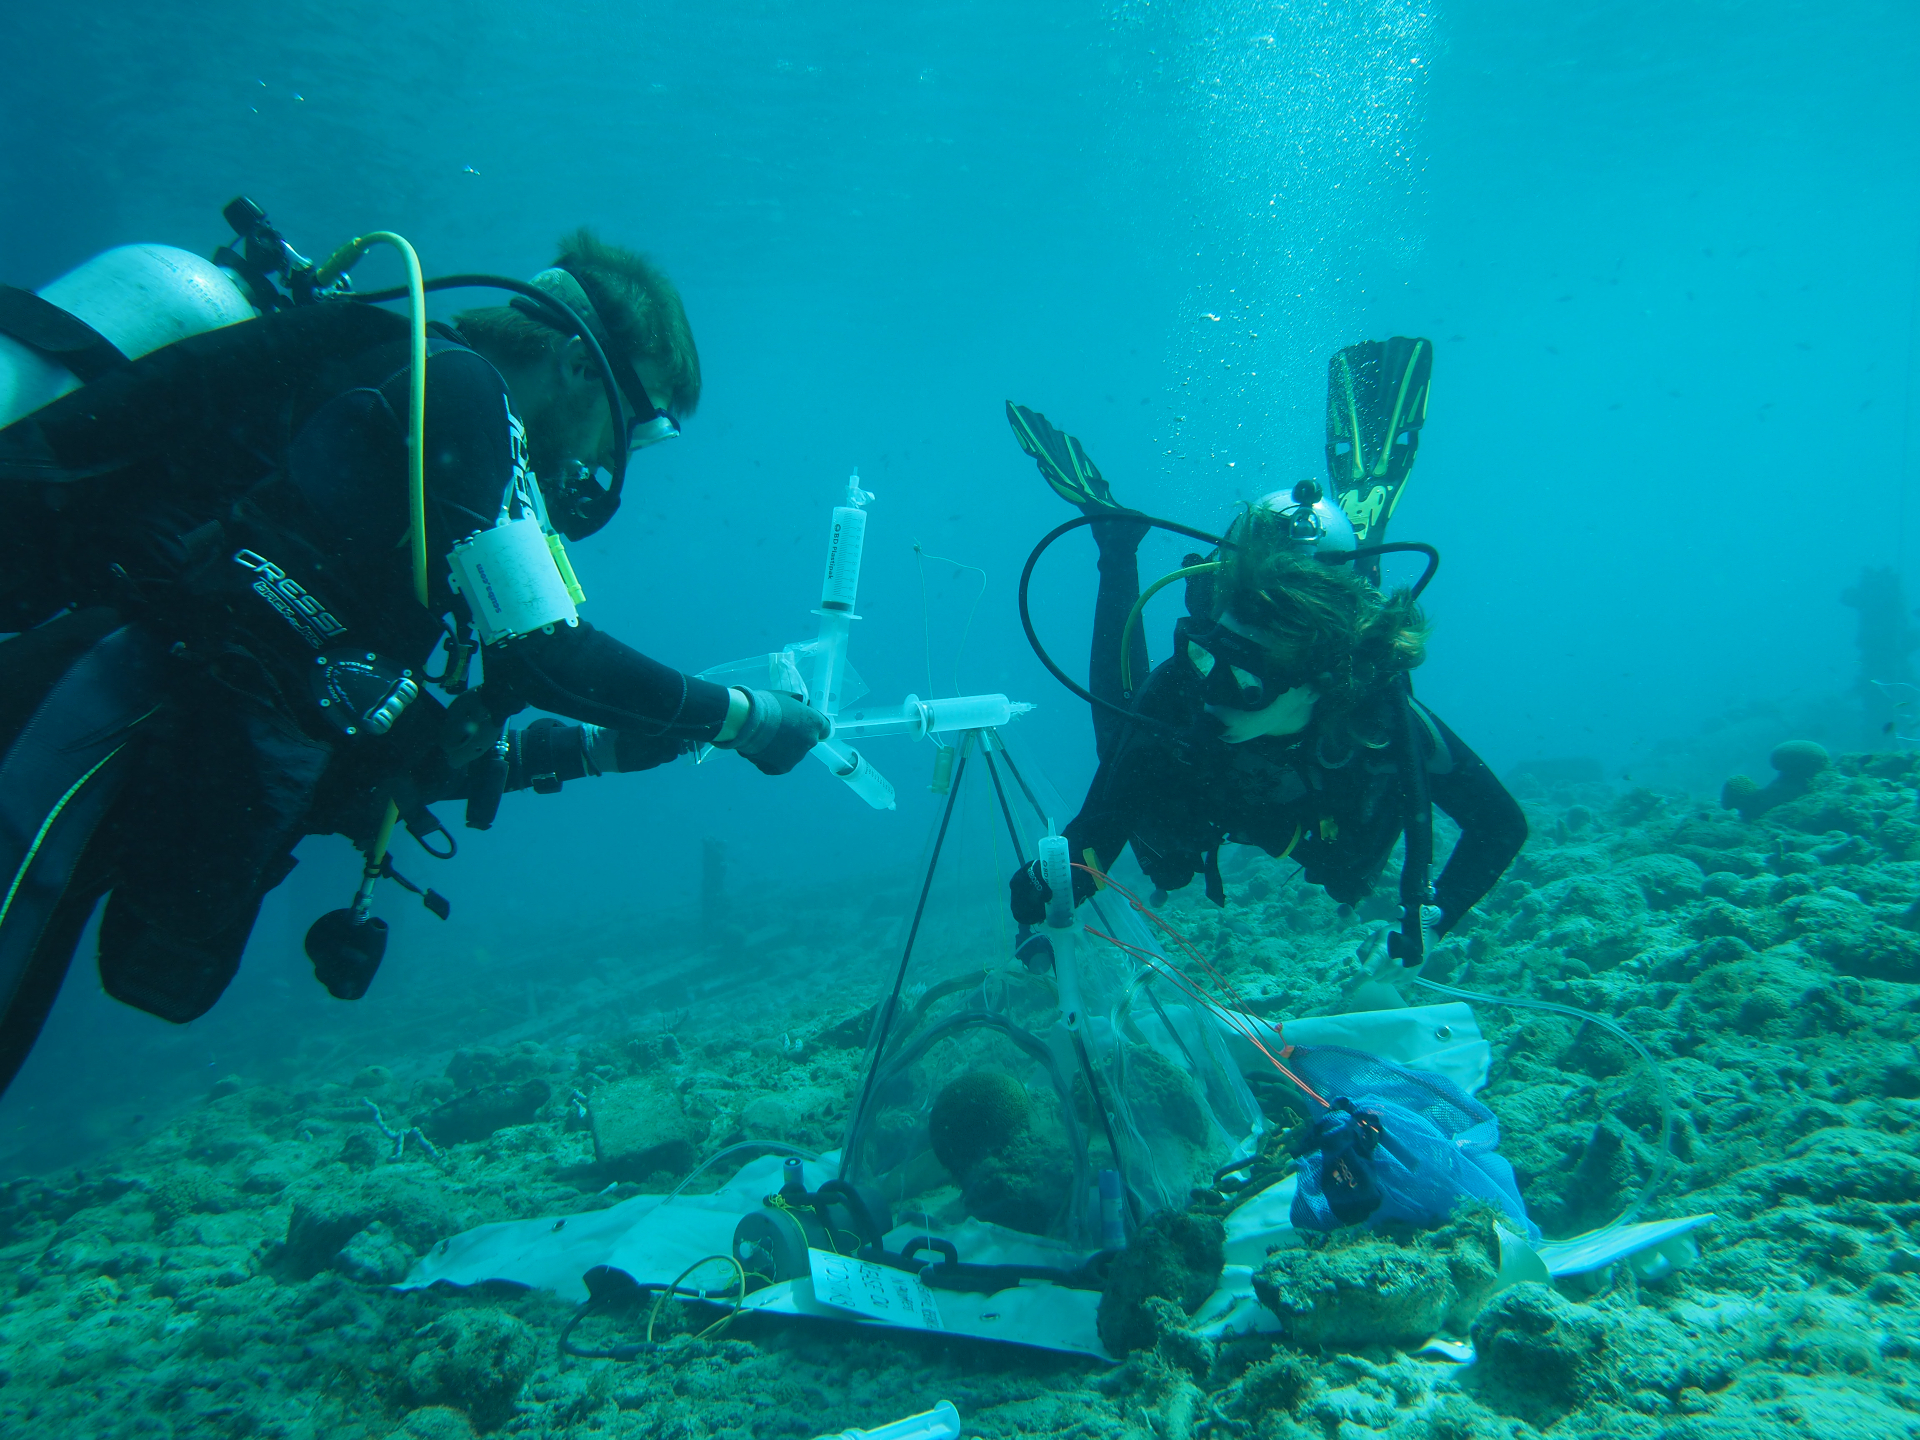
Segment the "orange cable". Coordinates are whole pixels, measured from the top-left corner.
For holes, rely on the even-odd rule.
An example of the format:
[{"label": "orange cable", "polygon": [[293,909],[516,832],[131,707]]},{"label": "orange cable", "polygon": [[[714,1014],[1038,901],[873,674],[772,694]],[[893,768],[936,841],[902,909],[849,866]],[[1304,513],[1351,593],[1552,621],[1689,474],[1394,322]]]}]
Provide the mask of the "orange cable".
[{"label": "orange cable", "polygon": [[1127,899],[1132,908],[1170,937],[1222,987],[1233,1004],[1231,1009],[1209,994],[1166,957],[1154,957],[1142,949],[1087,926],[1088,933],[1118,947],[1176,982],[1188,995],[1220,1016],[1230,1029],[1254,1046],[1276,1070],[1324,1108],[1332,1108],[1329,1102],[1269,1050],[1253,1024],[1245,1019],[1247,1004],[1236,989],[1175,927],[1153,912],[1130,890],[1094,867],[1076,862],[1072,868],[1080,869]]},{"label": "orange cable", "polygon": [[1245,1002],[1233,984],[1211,964],[1203,954],[1176,929],[1155,913],[1128,889],[1093,867],[1076,864],[1074,868],[1084,869],[1098,881],[1126,897],[1133,909],[1168,935],[1209,975],[1221,986],[1229,998],[1243,1011],[1246,1007]]},{"label": "orange cable", "polygon": [[1324,1108],[1333,1108],[1317,1091],[1269,1050],[1258,1030],[1244,1015],[1220,1004],[1170,961],[1088,926],[1087,933],[1116,946],[1171,980],[1190,998],[1215,1013],[1229,1028],[1259,1051],[1276,1070]]}]

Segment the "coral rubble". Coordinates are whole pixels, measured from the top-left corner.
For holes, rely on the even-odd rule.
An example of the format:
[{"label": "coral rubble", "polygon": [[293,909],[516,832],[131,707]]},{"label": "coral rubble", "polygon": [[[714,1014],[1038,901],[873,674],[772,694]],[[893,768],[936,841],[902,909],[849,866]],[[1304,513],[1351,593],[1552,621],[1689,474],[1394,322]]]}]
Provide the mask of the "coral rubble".
[{"label": "coral rubble", "polygon": [[[691,1157],[743,1138],[777,1138],[823,1150],[839,1143],[869,1027],[846,982],[882,962],[838,946],[847,916],[792,896],[755,947],[791,946],[790,984],[740,985],[669,1024],[629,1022],[603,988],[556,1020],[453,1052],[407,1049],[274,1084],[239,1075],[81,1169],[0,1184],[0,1434],[463,1440],[468,1436],[803,1437],[885,1421],[950,1397],[980,1437],[1633,1437],[1920,1436],[1920,821],[1911,756],[1799,757],[1777,767],[1784,784],[1764,806],[1734,807],[1603,784],[1582,766],[1540,771],[1528,791],[1534,841],[1478,912],[1435,951],[1430,976],[1471,991],[1548,1000],[1611,1018],[1657,1057],[1674,1105],[1673,1160],[1649,1213],[1716,1211],[1695,1263],[1647,1281],[1626,1269],[1492,1293],[1499,1251],[1474,1213],[1430,1235],[1354,1234],[1265,1257],[1256,1284],[1286,1335],[1206,1342],[1190,1327],[1220,1261],[1209,1216],[1157,1219],[1115,1263],[1100,1326],[1120,1365],[942,1338],[761,1318],[700,1338],[713,1313],[667,1311],[663,1345],[631,1362],[560,1362],[555,1343],[572,1307],[544,1292],[395,1292],[385,1287],[420,1254],[459,1230],[495,1219],[586,1214],[677,1174]],[[1563,1015],[1476,1005],[1495,1054],[1487,1100],[1535,1220],[1559,1236],[1615,1215],[1660,1170],[1661,1099],[1638,1055],[1607,1032]],[[1361,977],[1357,941],[1388,902],[1346,913],[1293,881],[1292,866],[1229,851],[1225,912],[1182,894],[1164,911],[1264,1015],[1329,1013]],[[1004,1088],[984,1081],[970,1117],[955,1097],[931,1132],[968,1204],[1052,1205],[1013,1180],[1060,1183]],[[1470,1335],[1480,1358],[1467,1369],[1407,1352],[1431,1331]]]}]

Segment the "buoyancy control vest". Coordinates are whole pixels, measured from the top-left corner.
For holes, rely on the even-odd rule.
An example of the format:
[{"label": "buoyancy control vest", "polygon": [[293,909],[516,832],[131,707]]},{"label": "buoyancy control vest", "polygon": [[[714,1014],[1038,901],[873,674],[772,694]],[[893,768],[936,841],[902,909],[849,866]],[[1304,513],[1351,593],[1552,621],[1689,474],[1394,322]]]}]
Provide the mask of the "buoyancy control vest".
[{"label": "buoyancy control vest", "polygon": [[[114,890],[101,940],[102,979],[117,998],[177,1022],[204,1012],[231,977],[261,896],[285,875],[300,835],[318,830],[366,831],[386,804],[383,788],[437,750],[440,707],[404,672],[432,649],[441,624],[379,570],[393,562],[391,547],[365,547],[357,562],[325,544],[325,528],[285,473],[285,456],[306,419],[348,380],[349,361],[404,336],[405,320],[365,305],[322,303],[198,336],[111,371],[0,433],[0,486],[27,539],[0,557],[0,588],[21,631],[62,610],[118,613],[153,680],[138,734],[87,792],[118,804],[93,849],[95,878],[72,896],[89,910],[103,888]],[[27,934],[16,983],[64,964],[77,934],[50,948]],[[86,868],[78,846],[36,860],[53,894]],[[43,756],[14,755],[0,735],[0,761],[45,768]],[[47,711],[47,725],[74,707]]]}]

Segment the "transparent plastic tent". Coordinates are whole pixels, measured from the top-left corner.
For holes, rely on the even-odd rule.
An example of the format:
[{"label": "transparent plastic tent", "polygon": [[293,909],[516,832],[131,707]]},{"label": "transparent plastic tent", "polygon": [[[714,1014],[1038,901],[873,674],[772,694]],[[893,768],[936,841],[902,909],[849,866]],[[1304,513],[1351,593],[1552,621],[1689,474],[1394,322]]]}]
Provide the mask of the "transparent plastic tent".
[{"label": "transparent plastic tent", "polygon": [[877,997],[864,1065],[841,1158],[840,1178],[879,1191],[900,1223],[920,1220],[932,1230],[964,1218],[1090,1251],[1111,1247],[1156,1210],[1179,1207],[1225,1163],[1244,1154],[1263,1123],[1260,1110],[1229,1054],[1220,1024],[1146,959],[1156,947],[1130,903],[1108,888],[1083,905],[1068,930],[1042,930],[1046,943],[1024,946],[1009,911],[1007,882],[1018,866],[1035,858],[1038,841],[1073,813],[997,730],[958,734],[947,803],[922,853],[919,887],[901,934],[899,962]]}]

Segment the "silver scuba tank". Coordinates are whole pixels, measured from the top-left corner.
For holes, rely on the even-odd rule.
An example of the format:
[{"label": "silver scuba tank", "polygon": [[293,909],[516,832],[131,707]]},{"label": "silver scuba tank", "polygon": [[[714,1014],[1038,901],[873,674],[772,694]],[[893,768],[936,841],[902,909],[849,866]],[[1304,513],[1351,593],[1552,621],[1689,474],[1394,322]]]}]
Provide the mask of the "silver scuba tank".
[{"label": "silver scuba tank", "polygon": [[[107,249],[36,291],[40,299],[82,322],[128,361],[184,338],[255,318],[255,308],[229,273],[210,261],[185,250],[158,244],[136,244]],[[81,387],[84,380],[56,358],[56,352],[38,348],[0,330],[0,429]]]}]

